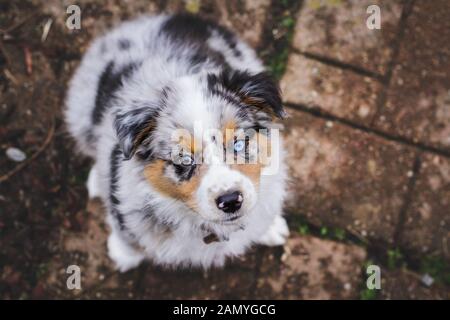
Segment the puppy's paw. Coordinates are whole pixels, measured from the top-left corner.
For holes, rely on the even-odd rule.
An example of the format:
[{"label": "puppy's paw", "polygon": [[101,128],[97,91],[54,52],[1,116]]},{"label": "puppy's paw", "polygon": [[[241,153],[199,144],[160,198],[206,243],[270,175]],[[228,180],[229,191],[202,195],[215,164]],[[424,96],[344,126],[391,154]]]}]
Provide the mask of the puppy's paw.
[{"label": "puppy's paw", "polygon": [[144,260],[145,256],[134,249],[120,238],[114,231],[108,238],[108,253],[109,257],[113,260],[115,264],[117,269],[121,272],[125,272],[131,269],[136,267]]},{"label": "puppy's paw", "polygon": [[86,185],[88,192],[89,199],[94,199],[92,198],[100,197],[101,193],[100,188],[99,177],[98,172],[95,165],[91,168],[91,169],[89,173],[88,178]]},{"label": "puppy's paw", "polygon": [[279,246],[285,244],[286,240],[289,235],[289,230],[285,219],[281,215],[276,215],[272,224],[266,232],[259,240],[258,243],[269,246]]}]

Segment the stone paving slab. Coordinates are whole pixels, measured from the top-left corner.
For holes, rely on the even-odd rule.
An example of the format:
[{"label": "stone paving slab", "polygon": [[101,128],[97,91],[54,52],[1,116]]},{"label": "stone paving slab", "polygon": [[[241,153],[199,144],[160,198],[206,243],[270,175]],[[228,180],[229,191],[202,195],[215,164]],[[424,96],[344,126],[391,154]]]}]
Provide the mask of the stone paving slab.
[{"label": "stone paving slab", "polygon": [[442,1],[416,1],[411,14],[407,21],[404,38],[401,44],[397,65],[395,67],[385,106],[380,111],[375,124],[377,128],[420,142],[450,151],[450,13],[450,1],[440,0]]},{"label": "stone paving slab", "polygon": [[422,163],[420,172],[415,185],[412,201],[407,212],[401,245],[421,256],[440,256],[445,258],[450,262],[450,160],[446,158],[431,154],[425,153],[421,158]]},{"label": "stone paving slab", "polygon": [[292,235],[284,247],[284,252],[281,256],[281,263],[277,261],[277,257],[272,253],[264,256],[261,264],[260,277],[257,284],[256,295],[263,299],[354,299],[358,297],[359,288],[361,284],[361,271],[367,254],[363,248],[353,245],[349,245],[307,236]]},{"label": "stone paving slab", "polygon": [[291,54],[288,61],[287,70],[281,81],[280,86],[283,93],[284,102],[303,105],[307,107],[314,107],[336,116],[368,125],[376,112],[377,108],[377,95],[381,88],[381,84],[376,80],[372,78],[362,76],[352,72],[324,64],[304,57],[298,54]]},{"label": "stone paving slab", "polygon": [[403,203],[413,163],[414,150],[397,143],[393,143],[369,134],[339,124],[313,117],[306,113],[288,110],[291,116],[287,121],[285,133],[285,144],[288,154],[289,175],[290,179],[289,196],[286,205],[288,211],[300,214],[316,225],[334,226],[346,229],[361,237],[391,242]]},{"label": "stone paving slab", "polygon": [[401,270],[381,270],[381,289],[379,293],[378,299],[389,300],[446,300],[450,299],[450,292],[444,287],[435,285],[428,287],[421,282],[421,275],[405,270],[399,269]]},{"label": "stone paving slab", "polygon": [[[48,290],[51,297],[70,298],[86,297],[99,298],[114,297],[114,290],[120,288],[124,297],[133,292],[134,284],[134,272],[130,272],[122,275],[113,271],[113,262],[108,258],[106,245],[108,230],[106,225],[103,206],[100,200],[89,201],[87,209],[76,213],[71,222],[69,219],[64,223],[66,228],[76,230],[66,231],[62,232],[58,251],[51,259],[50,264],[47,268],[49,273],[44,281],[42,281],[43,290]],[[68,275],[65,271],[69,265],[76,265],[80,267],[81,275],[81,284],[82,290],[67,290],[66,282]],[[75,223],[78,227],[72,228]]]},{"label": "stone paving slab", "polygon": [[[303,2],[303,7],[299,16],[292,46],[298,50],[334,59],[382,74],[386,73],[387,66],[391,57],[394,40],[396,36],[398,24],[400,19],[402,7],[400,0],[353,0],[349,1],[333,0],[308,0]],[[366,21],[369,16],[366,12],[367,7],[374,4],[380,6],[381,16],[381,30],[371,30],[367,28]]]}]

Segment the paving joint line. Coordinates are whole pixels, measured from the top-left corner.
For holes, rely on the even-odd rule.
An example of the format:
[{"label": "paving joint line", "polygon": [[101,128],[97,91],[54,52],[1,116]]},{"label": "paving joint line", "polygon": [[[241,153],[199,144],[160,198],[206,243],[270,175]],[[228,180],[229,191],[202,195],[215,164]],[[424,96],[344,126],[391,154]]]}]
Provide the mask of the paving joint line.
[{"label": "paving joint line", "polygon": [[302,51],[294,47],[291,47],[291,52],[297,54],[304,56],[306,58],[320,62],[326,65],[344,70],[347,70],[359,75],[372,78],[379,82],[384,84],[385,76],[375,72],[371,71],[359,66],[343,62],[339,60],[325,56],[313,53],[306,51]]},{"label": "paving joint line", "polygon": [[393,242],[399,246],[400,246],[407,217],[415,189],[416,184],[421,168],[421,152],[418,152],[415,157],[411,171],[412,171],[412,176],[408,179],[407,189],[404,196],[402,206],[400,210],[397,222],[394,232],[393,237]]},{"label": "paving joint line", "polygon": [[395,66],[398,62],[398,58],[400,51],[401,45],[404,40],[408,17],[409,17],[412,11],[414,6],[415,0],[404,0],[400,20],[398,24],[398,29],[396,37],[393,44],[391,59],[387,65],[387,69],[382,82],[383,86],[377,98],[376,105],[376,109],[374,113],[370,122],[369,126],[373,126],[377,120],[378,117],[382,109],[385,105],[387,98],[387,92],[389,89],[391,83],[393,71]]},{"label": "paving joint line", "polygon": [[433,153],[446,158],[450,158],[450,150],[445,150],[431,146],[421,142],[416,142],[404,137],[391,134],[377,129],[371,128],[365,125],[359,124],[354,122],[331,114],[319,109],[320,108],[316,106],[312,107],[302,104],[297,104],[286,102],[283,104],[288,108],[302,112],[307,113],[315,117],[339,123],[348,127],[370,134],[375,135],[389,141],[395,142],[412,147],[413,147],[422,151]]}]

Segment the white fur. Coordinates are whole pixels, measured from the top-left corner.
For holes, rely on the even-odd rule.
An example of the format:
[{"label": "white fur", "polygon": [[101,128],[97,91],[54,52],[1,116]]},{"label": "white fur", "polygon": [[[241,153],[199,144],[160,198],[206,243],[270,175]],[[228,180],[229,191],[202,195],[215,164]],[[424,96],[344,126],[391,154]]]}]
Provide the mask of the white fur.
[{"label": "white fur", "polygon": [[274,218],[273,223],[259,240],[259,243],[269,246],[276,246],[285,244],[286,239],[289,235],[289,230],[287,224],[285,220],[282,216],[278,215]]},{"label": "white fur", "polygon": [[89,173],[88,178],[86,185],[88,192],[89,198],[92,199],[97,197],[101,197],[102,193],[101,192],[102,188],[101,184],[99,180],[99,174],[95,164],[91,169]]},{"label": "white fur", "polygon": [[122,239],[117,231],[113,231],[108,238],[107,247],[108,245],[108,253],[110,257],[115,263],[117,269],[122,272],[125,272],[137,266],[145,259],[145,255],[139,252],[130,246],[127,242]]}]

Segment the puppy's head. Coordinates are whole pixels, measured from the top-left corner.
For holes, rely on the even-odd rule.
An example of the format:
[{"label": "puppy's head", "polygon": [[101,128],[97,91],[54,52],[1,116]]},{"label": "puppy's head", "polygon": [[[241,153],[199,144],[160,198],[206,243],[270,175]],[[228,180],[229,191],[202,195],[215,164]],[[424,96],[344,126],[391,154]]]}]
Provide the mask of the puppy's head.
[{"label": "puppy's head", "polygon": [[126,158],[134,157],[145,164],[143,174],[152,188],[165,196],[183,202],[190,210],[186,211],[200,217],[202,221],[223,225],[236,224],[253,208],[258,200],[258,194],[261,172],[268,165],[267,160],[272,154],[273,148],[270,141],[273,119],[284,115],[279,90],[273,80],[265,73],[253,74],[235,71],[223,71],[216,74],[201,74],[178,78],[162,89],[158,101],[148,101],[142,106],[116,116],[115,126],[122,149]]}]

